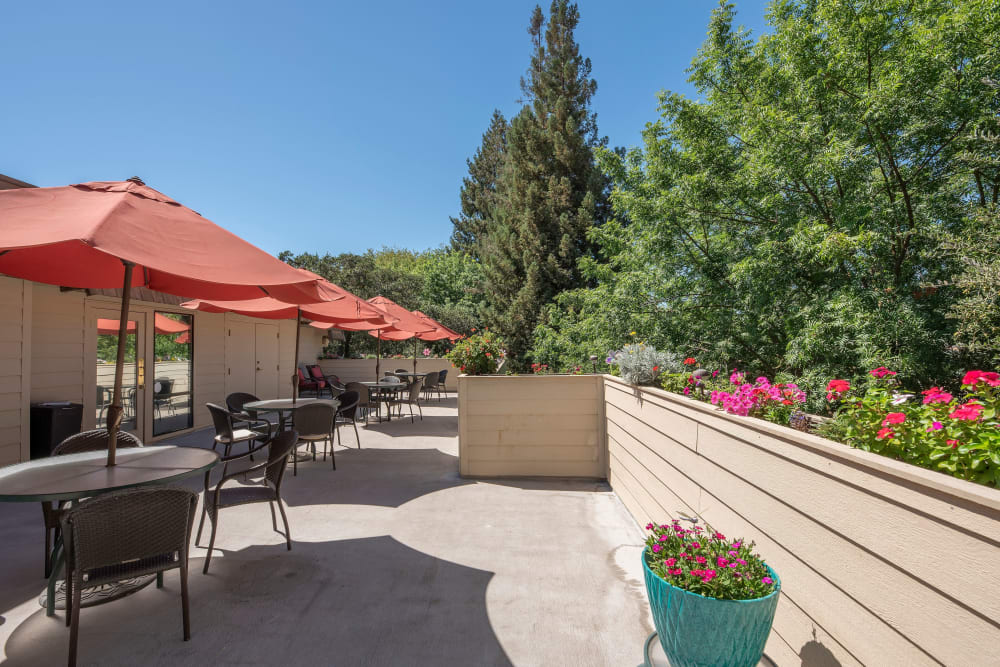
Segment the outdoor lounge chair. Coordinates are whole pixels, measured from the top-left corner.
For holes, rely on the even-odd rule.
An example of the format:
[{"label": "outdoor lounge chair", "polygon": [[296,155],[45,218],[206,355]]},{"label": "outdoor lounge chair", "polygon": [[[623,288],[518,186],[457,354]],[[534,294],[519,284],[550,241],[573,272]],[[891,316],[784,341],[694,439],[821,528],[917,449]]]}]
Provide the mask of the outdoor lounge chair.
[{"label": "outdoor lounge chair", "polygon": [[337,376],[326,376],[319,365],[309,365],[305,368],[309,374],[311,379],[329,390],[332,398],[334,398],[346,389]]},{"label": "outdoor lounge chair", "polygon": [[[294,418],[295,429],[298,433],[298,442],[306,442],[310,445],[314,460],[316,460],[316,442],[324,442],[324,461],[325,461],[328,444],[333,468],[336,469],[333,447],[334,439],[336,411],[330,404],[314,403],[299,408],[295,411]],[[297,474],[297,457],[293,461],[293,474]]]},{"label": "outdoor lounge chair", "polygon": [[420,414],[420,418],[422,421],[422,410],[419,399],[422,386],[422,381],[418,378],[408,385],[406,393],[400,397],[390,401],[390,410],[395,406],[399,406],[400,412],[400,416],[402,416],[402,407],[404,404],[409,406],[411,422],[414,423],[414,414],[412,408],[415,404],[417,406]]},{"label": "outdoor lounge chair", "polygon": [[[103,450],[108,447],[108,429],[94,429],[69,436],[52,450],[51,456],[55,456]],[[65,505],[55,507],[51,501],[41,502],[45,529],[45,551],[44,570],[46,579],[50,576],[52,565],[51,560],[52,542],[60,533],[60,524],[65,511]],[[116,445],[118,449],[144,446],[141,440],[132,433],[119,430],[116,439]]]},{"label": "outdoor lounge chair", "polygon": [[298,382],[298,391],[300,396],[305,391],[313,391],[318,398],[321,388],[320,381],[308,379],[301,367],[297,368]]},{"label": "outdoor lounge chair", "polygon": [[61,523],[66,546],[66,624],[70,627],[69,666],[76,665],[82,589],[156,573],[157,587],[163,587],[163,572],[179,568],[182,606],[183,639],[190,640],[190,626],[188,584],[188,556],[190,535],[198,500],[198,494],[180,488],[160,487],[147,487],[103,494],[66,512]]},{"label": "outdoor lounge chair", "polygon": [[[210,540],[202,573],[207,574],[209,567],[217,531],[219,510],[239,505],[266,502],[270,505],[273,529],[278,532],[274,507],[276,503],[284,523],[287,549],[291,550],[290,530],[280,494],[281,485],[288,459],[298,439],[298,433],[292,429],[280,433],[268,443],[257,447],[253,452],[267,451],[267,461],[240,471],[223,475],[213,490],[209,487],[210,471],[205,474],[205,498],[199,528],[195,542],[196,546],[200,540],[206,514],[212,523]],[[226,483],[238,476],[243,476],[262,470],[264,474],[259,484],[225,487]],[[250,452],[221,459],[226,464],[235,460],[247,457]]]}]

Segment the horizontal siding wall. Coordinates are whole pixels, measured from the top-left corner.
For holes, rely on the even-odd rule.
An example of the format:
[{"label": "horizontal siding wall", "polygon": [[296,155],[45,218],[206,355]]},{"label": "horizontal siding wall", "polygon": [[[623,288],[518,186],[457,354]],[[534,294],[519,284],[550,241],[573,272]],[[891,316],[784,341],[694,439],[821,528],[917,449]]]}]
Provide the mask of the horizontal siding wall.
[{"label": "horizontal siding wall", "polygon": [[664,521],[681,513],[698,513],[722,533],[749,538],[782,578],[782,596],[767,652],[779,664],[918,664],[979,665],[993,662],[1000,635],[1000,492],[880,457],[762,421],[726,415],[705,404],[654,389],[638,389],[606,375],[604,392],[610,483],[639,524]]},{"label": "horizontal siding wall", "polygon": [[[343,382],[370,381],[375,380],[376,368],[376,359],[326,359],[311,363],[318,363],[325,374],[338,376]],[[453,364],[447,359],[427,359],[417,358],[417,371],[422,373],[448,370],[448,376],[446,380],[447,388],[454,391],[457,386],[456,379],[459,373]],[[382,373],[400,368],[406,368],[408,372],[413,370],[413,359],[381,359],[381,366]]]},{"label": "horizontal siding wall", "polygon": [[458,380],[459,394],[459,448],[461,474],[469,477],[538,476],[606,478],[605,448],[600,437],[602,413],[601,375],[552,375],[548,376],[460,376]]},{"label": "horizontal siding wall", "polygon": [[[30,304],[30,283],[28,287],[27,323],[25,320],[25,281],[0,276],[0,308],[4,314],[0,330],[0,466],[18,462],[27,453],[27,397],[23,394],[30,380],[23,375],[30,374],[30,364],[25,364],[25,351],[30,356],[30,351],[24,348],[24,328],[31,325]],[[22,435],[24,439],[24,451],[22,451]]]},{"label": "horizontal siding wall", "polygon": [[[30,398],[33,403],[49,401],[67,401],[84,404],[85,316],[85,294],[81,291],[61,291],[58,287],[34,283],[32,291],[31,389]],[[92,394],[90,402],[96,400]]]}]

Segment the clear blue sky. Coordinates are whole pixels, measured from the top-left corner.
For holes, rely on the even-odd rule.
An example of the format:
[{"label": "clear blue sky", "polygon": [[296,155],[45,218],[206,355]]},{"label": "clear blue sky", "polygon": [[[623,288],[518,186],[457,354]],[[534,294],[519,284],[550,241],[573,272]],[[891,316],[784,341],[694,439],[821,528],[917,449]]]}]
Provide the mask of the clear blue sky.
[{"label": "clear blue sky", "polygon": [[[0,128],[0,173],[44,186],[141,176],[146,182],[270,252],[291,251],[345,252],[386,245],[422,249],[447,242],[467,159],[477,147],[494,107],[511,116],[518,110],[519,80],[531,53],[526,27],[534,2],[520,0],[424,2],[221,2],[200,0],[153,3],[9,2],[0,13]],[[691,93],[684,71],[704,37],[713,0],[581,0],[578,39],[583,54],[591,58],[599,89],[594,102],[600,130],[615,145],[637,145],[644,123],[655,119],[656,91],[668,89]],[[764,23],[764,0],[737,0],[740,22],[758,33]]]}]

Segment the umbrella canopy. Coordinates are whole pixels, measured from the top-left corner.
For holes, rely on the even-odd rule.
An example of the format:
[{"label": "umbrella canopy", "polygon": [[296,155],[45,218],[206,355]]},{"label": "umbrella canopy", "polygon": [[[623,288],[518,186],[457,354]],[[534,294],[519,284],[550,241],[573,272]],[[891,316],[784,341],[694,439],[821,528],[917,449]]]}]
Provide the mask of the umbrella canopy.
[{"label": "umbrella canopy", "polygon": [[441,324],[420,311],[413,311],[413,314],[426,324],[434,327],[434,331],[428,333],[418,334],[417,338],[426,341],[444,340],[445,339],[454,341],[460,339],[462,335]]},{"label": "umbrella canopy", "polygon": [[[190,329],[190,325],[167,317],[158,312],[154,313],[154,331],[158,334],[166,334],[186,332]],[[97,322],[98,333],[108,335],[117,335],[121,329],[120,321],[115,319],[99,318]],[[134,333],[136,329],[136,322],[131,320],[127,322],[127,333]]]},{"label": "umbrella canopy", "polygon": [[[377,296],[367,301],[371,304],[375,304],[397,319],[390,328],[378,328],[373,332],[369,329],[369,334],[378,339],[376,361],[376,381],[380,377],[381,340],[403,341],[422,333],[428,334],[434,331],[434,327],[423,321],[413,313],[400,306],[388,298],[381,296]],[[416,362],[414,358],[414,368],[416,368]]]},{"label": "umbrella canopy", "polygon": [[143,286],[170,294],[234,300],[273,296],[290,303],[314,303],[325,299],[314,277],[296,270],[136,179],[120,182],[94,182],[54,188],[25,188],[0,191],[0,273],[19,278],[73,288],[123,288],[113,399],[108,415],[108,466],[114,465],[117,436],[122,417],[121,398],[131,287]]}]

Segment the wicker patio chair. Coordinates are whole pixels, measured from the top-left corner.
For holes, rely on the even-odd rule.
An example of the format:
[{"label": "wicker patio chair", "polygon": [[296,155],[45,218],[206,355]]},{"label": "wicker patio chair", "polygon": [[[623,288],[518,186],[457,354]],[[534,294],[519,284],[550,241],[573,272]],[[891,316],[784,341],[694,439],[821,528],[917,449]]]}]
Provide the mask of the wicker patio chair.
[{"label": "wicker patio chair", "polygon": [[447,369],[440,371],[438,379],[439,389],[439,393],[443,391],[446,398],[447,396],[448,390],[446,386],[446,378],[448,371]]},{"label": "wicker patio chair", "polygon": [[[316,442],[329,443],[333,470],[336,469],[333,451],[336,411],[331,405],[320,403],[312,403],[299,408],[294,413],[294,426],[299,435],[298,440],[309,444],[313,455],[313,460],[316,461]],[[297,456],[293,461],[293,475],[297,474]],[[324,446],[324,461],[326,456],[326,446]]]},{"label": "wicker patio chair", "polygon": [[[51,455],[55,456],[102,450],[107,449],[108,437],[108,429],[94,429],[70,436],[64,440],[52,450]],[[59,536],[61,519],[65,511],[65,505],[54,506],[51,501],[41,502],[45,529],[45,552],[44,569],[46,578],[50,577],[52,566],[51,559],[52,541]],[[118,431],[116,439],[118,449],[144,446],[141,440],[133,434],[125,431]]]},{"label": "wicker patio chair", "polygon": [[145,575],[156,574],[158,587],[162,587],[164,571],[180,569],[183,633],[184,641],[190,640],[190,625],[188,583],[188,553],[190,536],[198,500],[198,494],[180,488],[160,487],[145,487],[100,495],[68,511],[61,522],[66,544],[66,623],[70,626],[69,667],[76,665],[82,589]]},{"label": "wicker patio chair", "polygon": [[362,383],[358,382],[348,382],[346,385],[346,392],[352,391],[358,393],[359,397],[357,409],[361,411],[367,425],[371,404],[370,392],[368,387]]},{"label": "wicker patio chair", "polygon": [[410,411],[411,423],[414,423],[414,414],[412,408],[415,404],[417,406],[420,414],[420,418],[422,421],[422,409],[420,403],[420,395],[422,388],[422,382],[419,378],[408,384],[406,393],[403,396],[390,401],[390,410],[395,406],[399,406],[400,412],[400,416],[402,416],[402,405],[408,405]]},{"label": "wicker patio chair", "polygon": [[[290,530],[280,494],[282,481],[288,460],[298,439],[298,433],[294,430],[287,430],[280,433],[268,443],[257,447],[254,452],[267,451],[266,461],[241,471],[223,475],[214,489],[210,489],[210,471],[205,474],[205,499],[195,543],[196,547],[200,541],[206,514],[212,523],[210,540],[202,573],[207,574],[217,532],[219,511],[226,508],[246,504],[268,502],[271,512],[273,529],[278,532],[274,507],[276,503],[284,523],[287,549],[291,550]],[[239,476],[243,476],[262,470],[263,476],[259,483],[223,488],[226,483]],[[221,459],[225,463],[247,457],[249,452]]]},{"label": "wicker patio chair", "polygon": [[395,369],[394,373],[399,374],[405,374],[409,372],[407,369],[403,368],[399,368]]},{"label": "wicker patio chair", "polygon": [[354,428],[359,450],[361,447],[360,442],[360,438],[356,423],[356,414],[359,406],[360,394],[355,391],[346,391],[339,396],[340,404],[337,410],[336,417],[336,433],[339,445],[341,442],[339,427],[341,425],[351,424]]},{"label": "wicker patio chair", "polygon": [[208,402],[206,405],[212,417],[216,433],[213,442],[213,451],[220,444],[224,445],[223,457],[229,457],[233,446],[246,441],[253,450],[255,441],[268,439],[270,435],[269,431],[264,432],[247,428],[235,428],[234,419],[237,423],[241,419],[240,415],[235,415],[225,408]]},{"label": "wicker patio chair", "polygon": [[423,378],[423,389],[425,398],[429,397],[431,393],[439,391],[439,372],[435,372],[431,371]]},{"label": "wicker patio chair", "polygon": [[275,427],[274,423],[256,411],[247,411],[244,406],[248,403],[261,400],[256,396],[245,392],[233,392],[226,397],[226,405],[232,416],[234,427],[243,422],[249,430],[257,430],[265,427],[269,435],[273,435]]}]

